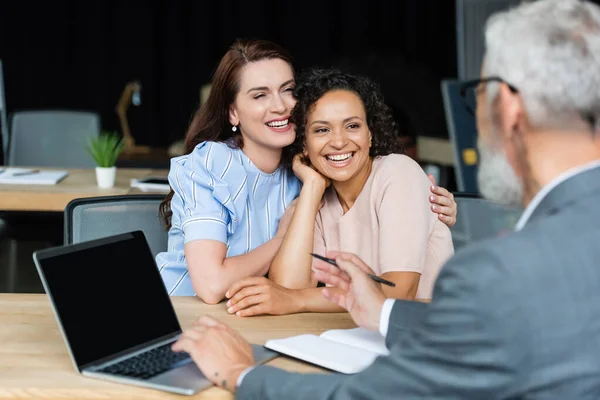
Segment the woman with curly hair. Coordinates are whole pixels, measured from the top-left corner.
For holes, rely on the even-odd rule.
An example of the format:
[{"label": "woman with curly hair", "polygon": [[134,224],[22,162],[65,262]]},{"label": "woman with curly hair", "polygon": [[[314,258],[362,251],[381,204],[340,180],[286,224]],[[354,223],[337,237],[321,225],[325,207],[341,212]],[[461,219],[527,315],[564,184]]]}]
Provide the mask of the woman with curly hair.
[{"label": "woman with curly hair", "polygon": [[337,307],[322,297],[311,268],[313,260],[310,253],[325,254],[332,251],[354,252],[381,277],[395,283],[395,287],[381,286],[388,297],[403,299],[430,299],[433,284],[443,263],[454,253],[449,228],[430,212],[427,203],[429,180],[419,165],[403,154],[395,124],[378,87],[368,79],[332,70],[314,69],[301,78],[295,92],[297,101],[291,117],[296,126],[296,140],[289,150],[294,154],[293,171],[303,184],[290,224],[269,271],[269,278],[247,278],[233,285],[227,293],[229,312],[242,316],[261,314],[282,314],[311,311],[337,311]]}]

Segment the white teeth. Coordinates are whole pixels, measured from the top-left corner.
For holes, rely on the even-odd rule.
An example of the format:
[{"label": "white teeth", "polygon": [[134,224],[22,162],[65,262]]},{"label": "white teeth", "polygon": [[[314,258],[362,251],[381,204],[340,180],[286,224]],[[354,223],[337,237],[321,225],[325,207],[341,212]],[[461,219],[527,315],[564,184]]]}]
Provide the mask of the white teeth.
[{"label": "white teeth", "polygon": [[280,121],[274,121],[266,123],[267,126],[274,127],[284,127],[288,125],[288,119]]},{"label": "white teeth", "polygon": [[330,155],[326,156],[327,159],[331,161],[335,161],[339,162],[341,161],[345,161],[353,156],[353,153],[349,153],[345,154],[335,155]]}]

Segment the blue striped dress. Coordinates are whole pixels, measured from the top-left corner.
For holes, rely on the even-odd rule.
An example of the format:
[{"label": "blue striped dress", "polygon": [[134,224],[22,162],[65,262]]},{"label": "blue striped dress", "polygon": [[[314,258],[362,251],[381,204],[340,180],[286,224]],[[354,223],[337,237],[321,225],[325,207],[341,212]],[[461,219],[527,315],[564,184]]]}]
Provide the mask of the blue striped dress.
[{"label": "blue striped dress", "polygon": [[172,226],[168,234],[168,251],[157,254],[156,261],[169,295],[185,296],[196,295],[191,283],[184,253],[184,244],[194,240],[208,239],[221,241],[227,245],[227,257],[243,254],[256,248],[274,237],[281,216],[291,201],[298,196],[301,184],[290,169],[282,167],[270,174],[260,171],[240,149],[235,149],[222,142],[203,142],[196,147],[191,154],[172,158],[168,181],[175,192],[171,202],[172,216]]}]

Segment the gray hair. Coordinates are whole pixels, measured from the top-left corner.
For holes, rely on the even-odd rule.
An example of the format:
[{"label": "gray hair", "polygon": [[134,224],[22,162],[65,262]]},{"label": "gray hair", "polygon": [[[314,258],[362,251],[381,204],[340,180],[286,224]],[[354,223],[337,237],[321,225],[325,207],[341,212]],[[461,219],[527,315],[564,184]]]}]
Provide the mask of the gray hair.
[{"label": "gray hair", "polygon": [[[595,121],[595,131],[600,128],[600,8],[588,1],[568,0],[539,0],[535,2],[524,3],[513,9],[493,15],[487,22],[485,32],[486,50],[485,75],[498,76],[516,87],[521,95],[531,124],[536,127],[555,128],[567,128],[585,121]],[[490,85],[488,92],[492,103],[497,94],[497,85]]]}]

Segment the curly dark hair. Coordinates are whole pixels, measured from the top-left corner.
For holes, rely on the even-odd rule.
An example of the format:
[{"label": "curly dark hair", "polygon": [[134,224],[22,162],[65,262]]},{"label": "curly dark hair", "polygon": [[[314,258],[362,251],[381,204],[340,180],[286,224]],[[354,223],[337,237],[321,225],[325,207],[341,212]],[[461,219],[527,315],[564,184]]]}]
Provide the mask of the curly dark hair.
[{"label": "curly dark hair", "polygon": [[291,114],[291,120],[296,124],[296,138],[293,144],[284,149],[284,163],[290,163],[294,155],[301,153],[305,142],[307,116],[311,111],[316,102],[327,93],[334,90],[345,90],[353,92],[361,99],[366,111],[367,123],[372,135],[372,145],[369,153],[370,157],[383,156],[395,153],[405,153],[391,109],[385,103],[382,94],[378,85],[366,77],[345,73],[337,69],[325,69],[315,68],[301,74],[294,92],[297,102]]}]

